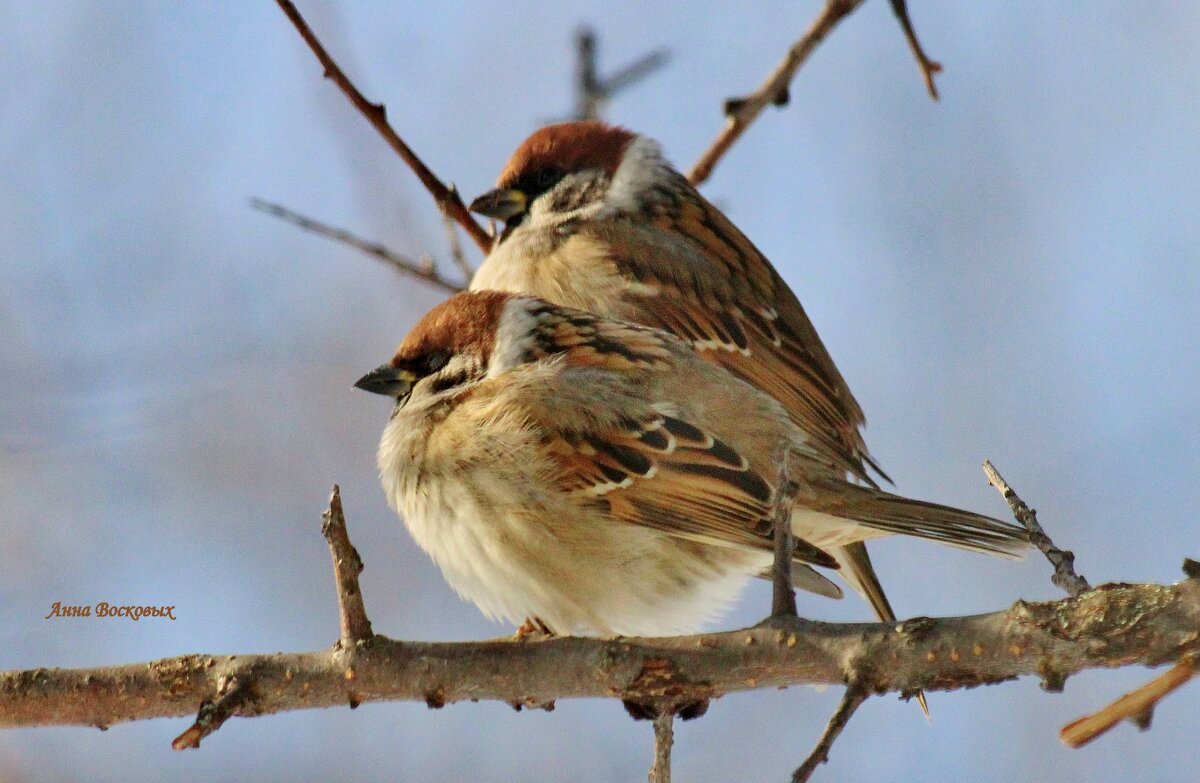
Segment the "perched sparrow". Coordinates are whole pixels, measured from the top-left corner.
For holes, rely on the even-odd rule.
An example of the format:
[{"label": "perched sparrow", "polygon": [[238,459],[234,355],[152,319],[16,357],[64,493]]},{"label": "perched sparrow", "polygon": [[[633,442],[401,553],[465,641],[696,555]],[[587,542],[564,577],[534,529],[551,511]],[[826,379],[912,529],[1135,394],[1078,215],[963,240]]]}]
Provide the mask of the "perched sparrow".
[{"label": "perched sparrow", "polygon": [[[553,125],[537,131],[519,146],[499,177],[497,188],[475,200],[470,209],[506,222],[505,227],[471,283],[471,289],[496,289],[532,295],[604,316],[665,329],[688,341],[702,356],[782,403],[830,478],[853,477],[876,488],[867,467],[888,478],[870,457],[860,432],[865,417],[794,294],[755,246],[663,158],[656,142],[617,127],[588,121]],[[796,515],[796,535],[829,551],[841,563],[841,575],[868,600],[881,620],[896,619],[861,542],[888,532],[920,536],[950,544],[963,544],[957,529],[928,527],[917,512],[908,521],[876,519],[872,525]],[[982,523],[980,517],[962,511],[965,530]],[[1020,544],[1017,530],[1009,530],[1012,545]]]},{"label": "perched sparrow", "polygon": [[[800,488],[797,530],[863,529],[866,536],[904,529],[985,551],[1006,552],[1022,541],[1014,528],[992,520],[896,497],[831,476],[819,452],[778,402],[697,355],[684,341],[664,331],[604,318],[530,297],[487,291],[457,294],[426,315],[401,344],[393,359],[360,379],[355,386],[395,398],[396,404],[379,446],[378,462],[384,490],[419,545],[432,556],[453,588],[488,614],[518,623],[528,618],[556,633],[659,635],[694,631],[731,602],[749,577],[767,575],[772,562],[772,512],[782,459]],[[799,586],[833,596],[837,588],[806,564],[837,568],[834,558],[801,537],[794,552]]]}]

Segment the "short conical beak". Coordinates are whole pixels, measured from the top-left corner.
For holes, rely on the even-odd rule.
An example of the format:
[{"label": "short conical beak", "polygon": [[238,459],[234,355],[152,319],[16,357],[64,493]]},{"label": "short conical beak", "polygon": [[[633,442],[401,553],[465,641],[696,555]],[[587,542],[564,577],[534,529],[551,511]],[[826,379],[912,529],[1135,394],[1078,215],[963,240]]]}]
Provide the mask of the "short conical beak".
[{"label": "short conical beak", "polygon": [[409,394],[416,379],[410,371],[397,368],[389,364],[384,364],[368,373],[355,382],[354,387],[369,392],[384,395],[398,399]]},{"label": "short conical beak", "polygon": [[497,188],[482,195],[474,200],[469,207],[471,211],[502,221],[507,221],[525,212],[527,208],[527,197],[523,191],[512,188]]}]

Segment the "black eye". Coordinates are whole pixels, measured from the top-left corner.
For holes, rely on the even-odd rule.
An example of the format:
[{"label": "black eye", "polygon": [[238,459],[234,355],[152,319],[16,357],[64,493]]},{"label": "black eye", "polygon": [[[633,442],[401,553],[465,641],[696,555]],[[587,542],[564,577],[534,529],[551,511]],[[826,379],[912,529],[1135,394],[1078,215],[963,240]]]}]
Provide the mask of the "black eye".
[{"label": "black eye", "polygon": [[450,357],[448,353],[444,352],[437,352],[426,355],[422,363],[425,374],[431,374],[436,372],[445,367],[448,362]]},{"label": "black eye", "polygon": [[540,194],[549,190],[561,180],[564,176],[564,172],[556,168],[550,167],[540,169],[530,176],[530,195]]}]

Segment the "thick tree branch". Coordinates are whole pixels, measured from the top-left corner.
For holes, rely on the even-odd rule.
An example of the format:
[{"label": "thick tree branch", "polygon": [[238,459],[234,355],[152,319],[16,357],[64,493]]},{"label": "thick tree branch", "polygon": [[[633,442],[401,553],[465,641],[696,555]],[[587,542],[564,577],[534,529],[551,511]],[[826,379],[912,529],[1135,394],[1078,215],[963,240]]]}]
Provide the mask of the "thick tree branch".
[{"label": "thick tree branch", "polygon": [[415,277],[451,293],[463,290],[466,284],[455,282],[441,276],[432,261],[424,262],[404,257],[377,243],[367,241],[349,232],[306,216],[274,203],[255,198],[250,200],[252,207],[311,232],[348,245],[364,253],[380,260],[401,273]]},{"label": "thick tree branch", "polygon": [[455,190],[440,181],[389,124],[384,105],[369,102],[344,73],[328,53],[291,0],[277,0],[278,4],[323,67],[325,77],[331,79],[392,148],[413,171],[433,197],[441,210],[452,217],[470,236],[483,253],[489,253],[493,239],[480,224],[476,222]]},{"label": "thick tree branch", "polygon": [[1074,567],[1074,556],[1072,552],[1059,549],[1045,532],[1037,520],[1035,511],[1028,507],[998,472],[989,460],[984,460],[983,469],[991,485],[999,491],[1009,506],[1018,522],[1026,528],[1030,537],[1030,542],[1046,556],[1054,568],[1053,583],[1062,589],[1070,596],[1076,596],[1091,588],[1086,579],[1076,574]]},{"label": "thick tree branch", "polygon": [[190,715],[231,677],[250,690],[233,714],[246,716],[384,700],[415,700],[438,706],[468,699],[542,704],[559,698],[614,697],[671,709],[728,693],[809,683],[844,683],[854,679],[871,693],[950,690],[1035,674],[1051,689],[1060,689],[1067,676],[1088,668],[1171,663],[1200,652],[1200,580],[1189,578],[1174,586],[1110,584],[1058,602],[1018,603],[1008,610],[984,615],[940,619],[918,618],[892,624],[837,624],[793,619],[776,626],[676,638],[607,640],[571,637],[519,642],[508,639],[469,643],[396,642],[377,636],[352,648],[269,655],[189,655],[143,663],[87,669],[38,669],[0,674],[0,727],[51,725],[106,726],[124,721]]}]

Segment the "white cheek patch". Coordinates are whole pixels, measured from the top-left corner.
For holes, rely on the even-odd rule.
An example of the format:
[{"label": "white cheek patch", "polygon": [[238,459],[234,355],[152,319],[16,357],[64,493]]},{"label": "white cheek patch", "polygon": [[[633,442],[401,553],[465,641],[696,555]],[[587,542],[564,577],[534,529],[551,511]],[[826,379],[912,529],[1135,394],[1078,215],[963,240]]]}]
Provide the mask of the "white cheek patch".
[{"label": "white cheek patch", "polygon": [[659,144],[653,140],[645,137],[637,137],[626,150],[621,163],[614,175],[606,199],[606,206],[615,211],[633,211],[640,208],[643,195],[670,175],[670,167],[663,157]]},{"label": "white cheek patch", "polygon": [[532,344],[537,324],[535,316],[530,312],[530,300],[515,297],[506,304],[497,324],[497,333],[490,360],[487,369],[487,377],[493,378],[523,363]]}]

